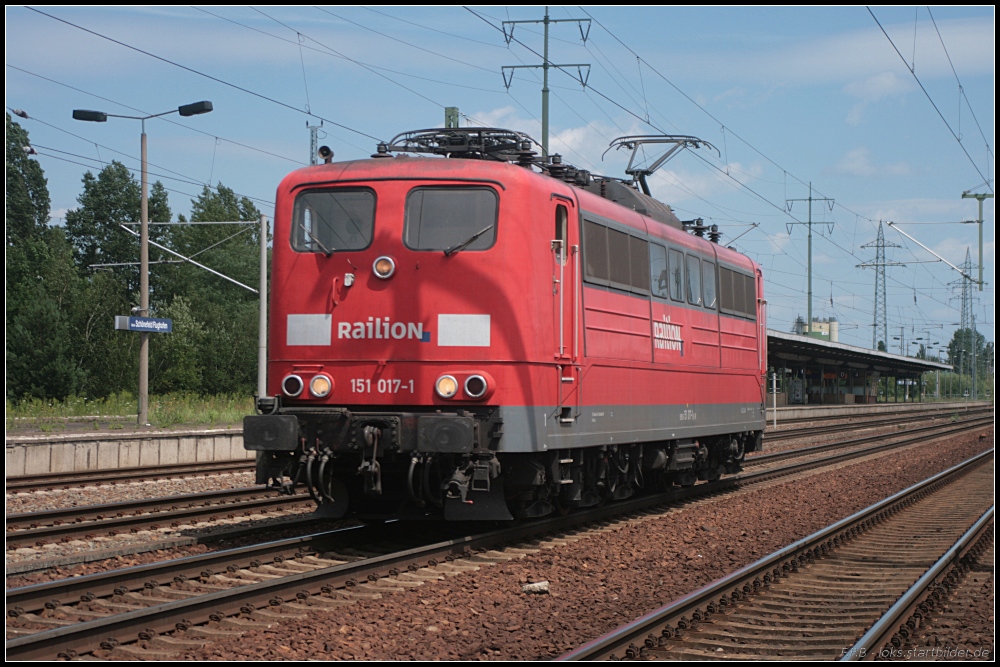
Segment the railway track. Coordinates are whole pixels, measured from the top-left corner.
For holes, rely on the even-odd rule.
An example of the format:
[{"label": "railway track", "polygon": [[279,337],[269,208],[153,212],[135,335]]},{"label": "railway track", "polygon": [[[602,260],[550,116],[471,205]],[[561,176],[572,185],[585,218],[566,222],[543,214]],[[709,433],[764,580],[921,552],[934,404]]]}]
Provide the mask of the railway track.
[{"label": "railway track", "polygon": [[[8,635],[20,635],[7,642],[7,656],[12,659],[43,659],[80,654],[102,649],[120,651],[107,638],[114,637],[123,644],[141,639],[144,647],[126,649],[156,657],[155,651],[168,651],[172,641],[206,642],[213,633],[238,633],[246,623],[264,623],[307,615],[312,607],[342,606],[355,600],[409,587],[465,569],[516,558],[517,548],[498,553],[495,549],[662,506],[666,503],[727,490],[843,460],[844,455],[739,476],[616,504],[591,513],[558,517],[515,527],[471,535],[436,532],[430,535],[426,526],[416,525],[420,539],[415,547],[404,531],[414,527],[398,523],[321,534],[174,561],[15,589],[7,591]],[[329,541],[345,538],[352,544],[372,545],[349,552]],[[982,424],[950,425],[953,432],[975,428]],[[461,526],[434,526],[433,531],[453,530]],[[172,637],[159,637],[165,632],[186,628]],[[381,546],[383,539],[396,549]]]},{"label": "railway track", "polygon": [[[909,404],[915,407],[900,410],[891,414],[898,415],[905,414],[909,415],[929,413],[935,413],[946,415],[958,412],[962,412],[984,406],[982,403],[950,402],[942,405],[930,403],[919,403]],[[824,415],[806,418],[781,419],[779,415],[779,426],[786,424],[811,423],[825,421],[849,421],[860,418],[865,419],[866,415]],[[770,405],[765,405],[767,411],[772,409]],[[882,405],[896,405],[891,403]]]},{"label": "railway track", "polygon": [[120,468],[112,470],[92,471],[93,470],[65,473],[21,476],[6,479],[6,489],[7,493],[76,488],[105,484],[128,483],[161,479],[188,477],[253,471],[254,461],[245,459],[191,464],[179,464],[144,467]]},{"label": "railway track", "polygon": [[927,413],[910,414],[905,416],[873,417],[858,421],[820,426],[814,426],[801,428],[766,431],[764,439],[765,443],[833,433],[841,433],[852,430],[858,430],[904,424],[911,424],[930,420],[947,419],[957,415],[966,418],[994,413],[992,407],[979,407],[971,409],[967,412],[945,411],[935,411]]},{"label": "railway track", "polygon": [[[190,464],[177,464],[160,466],[123,468],[103,471],[85,471],[15,477],[6,479],[6,492],[13,493],[78,488],[107,484],[134,483],[152,480],[234,473],[253,472],[255,462],[244,459]],[[991,407],[974,407],[970,410],[958,412],[956,408],[938,409],[902,416],[896,415],[890,416],[838,417],[847,423],[770,431],[765,433],[765,443],[818,435],[900,424],[909,424],[920,421],[946,418],[958,413],[965,417],[993,412]],[[783,425],[828,419],[788,420]]]},{"label": "railway track", "polygon": [[[789,458],[797,458],[825,452],[863,446],[869,443],[885,441],[882,445],[866,448],[865,452],[872,453],[900,446],[894,438],[904,436],[908,439],[921,434],[930,435],[939,432],[947,432],[956,425],[984,425],[991,424],[993,420],[991,411],[988,416],[977,416],[951,423],[933,425],[908,429],[891,434],[878,434],[806,447],[769,453],[749,455],[744,462],[744,467],[751,467],[768,464]],[[855,452],[848,452],[844,456],[850,456]]]},{"label": "railway track", "polygon": [[[924,590],[923,599],[911,617],[875,655],[881,659],[994,659],[993,585],[995,568],[995,535],[988,532],[986,539],[978,541],[965,556],[961,557],[955,567],[930,588]],[[849,660],[860,656],[860,649],[849,653]]]},{"label": "railway track", "polygon": [[122,533],[171,528],[224,518],[231,519],[276,511],[308,507],[313,509],[314,503],[308,495],[283,496],[273,489],[254,487],[250,488],[207,492],[116,503],[6,515],[6,544],[8,550],[31,546],[43,546],[48,543],[88,539],[101,535],[113,536]]},{"label": "railway track", "polygon": [[[307,495],[283,496],[273,489],[253,488],[206,492],[179,496],[171,496],[118,503],[7,515],[6,538],[8,550],[27,547],[41,547],[48,543],[62,542],[165,528],[175,528],[200,522],[310,507],[312,503]],[[811,455],[833,450],[859,446],[886,439],[886,435],[875,435],[801,449],[751,456],[744,463],[749,468],[788,458]],[[950,423],[910,429],[891,436],[933,433],[951,427]],[[899,445],[889,442],[870,451]],[[973,416],[971,422],[984,423],[980,417]]]},{"label": "railway track", "polygon": [[949,565],[973,548],[993,522],[993,448],[836,523],[583,646],[561,657],[565,660],[636,659],[644,660],[765,659],[813,659],[860,658],[873,655],[898,633],[908,634],[907,621],[927,596],[927,583],[939,581]]}]

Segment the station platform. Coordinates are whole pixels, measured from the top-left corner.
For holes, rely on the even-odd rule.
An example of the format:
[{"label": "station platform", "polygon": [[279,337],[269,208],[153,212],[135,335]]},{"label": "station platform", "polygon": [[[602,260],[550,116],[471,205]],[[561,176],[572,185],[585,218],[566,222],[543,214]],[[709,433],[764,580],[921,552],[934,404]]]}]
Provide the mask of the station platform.
[{"label": "station platform", "polygon": [[[784,421],[813,419],[822,420],[859,416],[903,414],[907,412],[923,412],[935,410],[955,412],[991,405],[988,401],[951,401],[949,402],[925,402],[853,404],[843,405],[812,405],[778,406],[777,411],[777,422],[780,426]],[[768,427],[774,423],[775,409],[768,405],[766,410]]]},{"label": "station platform", "polygon": [[[7,436],[5,444],[5,469],[7,478],[41,474],[231,460],[254,460],[254,452],[246,451],[243,446],[242,428],[212,429],[123,431]],[[891,414],[931,410],[958,411],[991,404],[987,402],[888,403],[845,405],[803,405],[777,408],[777,425],[791,420],[847,418],[866,415]],[[767,423],[769,427],[774,423],[774,408],[767,407]]]},{"label": "station platform", "polygon": [[14,436],[7,436],[5,442],[5,473],[7,478],[30,475],[166,465],[242,459],[253,460],[255,454],[244,449],[241,428],[229,429],[204,429],[95,432]]}]

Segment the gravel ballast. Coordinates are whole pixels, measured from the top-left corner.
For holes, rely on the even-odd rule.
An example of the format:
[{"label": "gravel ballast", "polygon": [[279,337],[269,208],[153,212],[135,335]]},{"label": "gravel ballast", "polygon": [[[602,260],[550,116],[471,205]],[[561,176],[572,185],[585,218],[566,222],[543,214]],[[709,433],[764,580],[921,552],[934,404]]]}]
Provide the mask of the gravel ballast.
[{"label": "gravel ballast", "polygon": [[[551,659],[792,542],[992,446],[993,436],[991,427],[977,434],[952,437],[811,475],[749,489],[744,492],[694,502],[658,517],[627,522],[607,531],[592,530],[587,536],[506,562],[335,610],[315,609],[307,621],[285,622],[266,628],[250,629],[238,638],[223,639],[184,654],[186,659],[321,660],[501,659],[524,660]],[[548,581],[548,594],[525,593],[522,588],[526,583]]]}]

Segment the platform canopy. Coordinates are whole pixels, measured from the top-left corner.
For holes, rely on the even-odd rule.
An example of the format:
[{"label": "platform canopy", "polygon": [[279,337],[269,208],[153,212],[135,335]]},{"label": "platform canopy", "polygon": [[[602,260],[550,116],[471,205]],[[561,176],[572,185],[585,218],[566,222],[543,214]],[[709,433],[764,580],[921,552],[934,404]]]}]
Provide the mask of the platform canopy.
[{"label": "platform canopy", "polygon": [[949,371],[953,369],[951,365],[852,346],[840,343],[828,342],[793,333],[788,333],[767,329],[767,343],[768,361],[770,366],[794,365],[800,367],[811,367],[822,366],[829,369],[837,367],[862,371],[876,371],[885,376],[914,377],[929,371]]}]

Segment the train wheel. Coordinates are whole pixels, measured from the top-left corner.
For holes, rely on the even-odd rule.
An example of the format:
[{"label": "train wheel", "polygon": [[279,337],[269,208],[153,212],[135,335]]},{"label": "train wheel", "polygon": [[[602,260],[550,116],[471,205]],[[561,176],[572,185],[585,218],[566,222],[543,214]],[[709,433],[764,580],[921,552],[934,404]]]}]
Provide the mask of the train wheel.
[{"label": "train wheel", "polygon": [[578,504],[564,499],[561,493],[556,495],[556,499],[554,504],[556,512],[561,516],[565,516],[578,507]]}]

